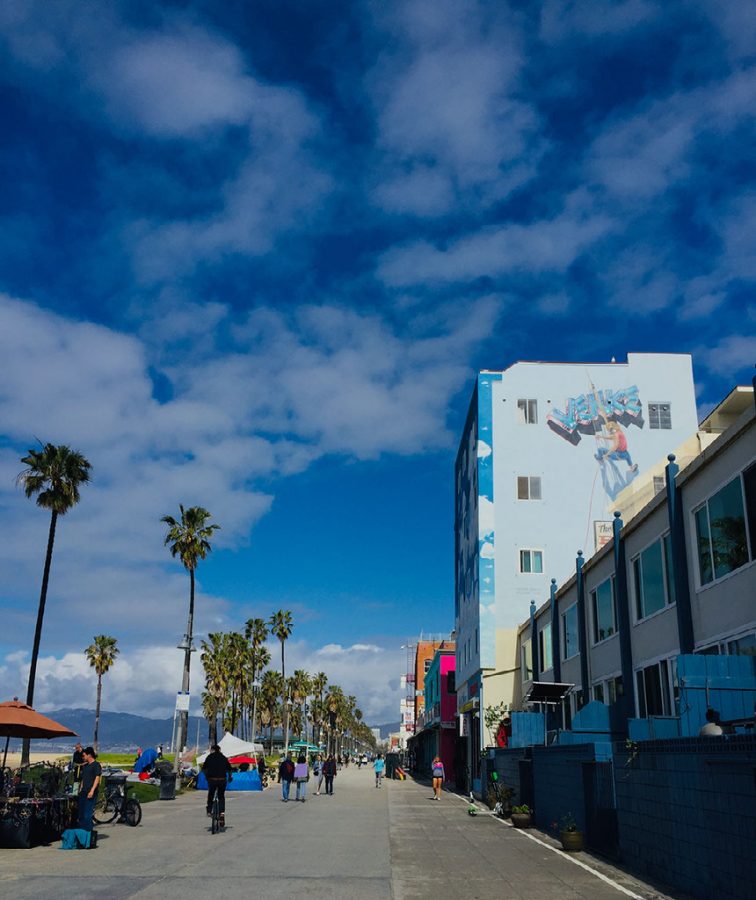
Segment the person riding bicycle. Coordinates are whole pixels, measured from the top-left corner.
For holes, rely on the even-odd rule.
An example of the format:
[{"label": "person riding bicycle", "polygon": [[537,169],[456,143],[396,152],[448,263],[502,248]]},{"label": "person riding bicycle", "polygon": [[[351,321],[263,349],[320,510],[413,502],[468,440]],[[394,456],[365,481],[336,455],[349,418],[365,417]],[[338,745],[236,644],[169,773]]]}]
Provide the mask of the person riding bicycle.
[{"label": "person riding bicycle", "polygon": [[225,827],[225,793],[227,781],[232,781],[232,767],[228,759],[221,751],[219,745],[215,744],[211,747],[211,751],[203,763],[202,768],[208,783],[207,806],[207,815],[212,816],[213,801],[217,793],[220,821],[221,827]]}]

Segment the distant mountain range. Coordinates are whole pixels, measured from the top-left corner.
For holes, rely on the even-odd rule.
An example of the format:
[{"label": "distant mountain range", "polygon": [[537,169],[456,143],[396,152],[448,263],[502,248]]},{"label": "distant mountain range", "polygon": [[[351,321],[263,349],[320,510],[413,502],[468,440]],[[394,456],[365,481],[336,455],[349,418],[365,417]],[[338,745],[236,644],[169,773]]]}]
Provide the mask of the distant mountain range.
[{"label": "distant mountain range", "polygon": [[[154,747],[161,742],[167,751],[171,741],[173,718],[156,719],[127,713],[100,711],[99,750],[107,752],[133,752],[138,747]],[[95,710],[66,708],[45,712],[47,716],[76,732],[85,746],[93,740]],[[203,717],[189,716],[188,743],[192,747],[196,742],[202,749],[208,744],[208,725]],[[73,747],[77,738],[64,738],[52,741],[32,741],[32,749],[36,752],[43,752],[49,749],[53,752],[65,752]],[[399,730],[399,721],[370,726],[379,729],[382,740]]]},{"label": "distant mountain range", "polygon": [[[132,752],[138,747],[148,748],[162,743],[167,751],[171,741],[173,718],[156,719],[125,713],[101,711],[99,733],[99,749],[108,752]],[[95,711],[83,709],[59,709],[44,714],[78,734],[81,741],[85,746],[93,740]],[[188,745],[195,745],[199,728],[199,747],[205,747],[208,739],[208,725],[203,717],[189,716]],[[76,738],[64,738],[51,741],[32,741],[32,750],[42,752],[50,748],[63,751],[73,747]]]},{"label": "distant mountain range", "polygon": [[369,726],[372,728],[379,729],[380,735],[380,739],[384,740],[388,738],[389,734],[398,732],[400,727],[400,721],[395,722]]}]

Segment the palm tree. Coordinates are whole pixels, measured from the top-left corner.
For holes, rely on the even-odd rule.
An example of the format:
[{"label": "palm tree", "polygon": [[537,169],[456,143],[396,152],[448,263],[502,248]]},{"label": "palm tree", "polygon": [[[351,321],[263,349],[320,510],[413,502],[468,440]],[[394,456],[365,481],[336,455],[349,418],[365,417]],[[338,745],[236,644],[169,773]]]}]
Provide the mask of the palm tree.
[{"label": "palm tree", "polygon": [[203,696],[203,712],[209,724],[209,740],[211,745],[217,744],[217,718],[220,711],[224,710],[227,704],[228,694],[227,635],[218,632],[208,634],[208,641],[202,640],[201,645],[201,660],[205,674],[206,690]]},{"label": "palm tree", "polygon": [[[190,600],[187,630],[182,647],[185,651],[182,691],[188,694],[190,683],[190,670],[192,646],[195,593],[195,570],[200,560],[204,560],[211,551],[210,539],[215,531],[221,527],[216,524],[206,524],[211,514],[203,507],[191,507],[186,509],[180,504],[180,521],[168,515],[162,517],[161,521],[170,527],[163,543],[170,547],[171,554],[174,558],[178,556],[190,575]],[[181,750],[186,745],[188,724],[188,710],[182,710],[180,714],[178,744],[179,755],[175,756],[178,761]]]},{"label": "palm tree", "polygon": [[288,743],[289,735],[288,730],[289,722],[288,709],[287,684],[285,674],[285,659],[284,646],[293,629],[292,615],[290,611],[279,610],[270,617],[269,624],[271,634],[278,638],[281,644],[281,650],[282,664],[281,673],[283,681],[283,692],[282,705],[284,737],[284,754],[288,753]]},{"label": "palm tree", "polygon": [[278,700],[284,690],[281,674],[273,670],[267,670],[261,679],[260,700],[261,723],[269,728],[270,756],[273,751],[273,734],[275,726],[280,719],[279,713],[280,707]]},{"label": "palm tree", "polygon": [[307,728],[305,711],[306,701],[312,689],[312,683],[309,674],[304,670],[295,670],[291,680],[291,698],[294,703],[299,703],[300,707],[299,726],[299,737],[301,741],[303,737],[302,729],[306,730]]},{"label": "palm tree", "polygon": [[[36,674],[57,520],[80,501],[79,486],[89,481],[91,465],[82,454],[64,445],[55,446],[49,442],[39,450],[31,450],[20,460],[27,468],[19,474],[17,481],[23,484],[25,494],[28,499],[37,494],[37,506],[51,510],[51,518],[30,667],[26,703],[33,707]],[[23,739],[21,765],[29,764],[30,739]]]},{"label": "palm tree", "polygon": [[320,743],[322,727],[325,713],[323,701],[324,692],[328,683],[328,679],[325,673],[319,671],[312,679],[312,693],[315,698],[312,705],[312,713],[313,725],[317,727],[317,743]]},{"label": "palm tree", "polygon": [[90,646],[86,648],[85,653],[90,666],[94,668],[98,677],[95,722],[93,745],[96,752],[98,745],[98,740],[102,685],[102,676],[107,673],[114,663],[116,657],[120,652],[117,646],[117,639],[104,635],[97,635]]},{"label": "palm tree", "polygon": [[253,703],[251,730],[251,739],[254,743],[256,737],[257,717],[257,676],[270,661],[270,653],[264,645],[268,635],[267,623],[262,618],[249,618],[245,625],[245,636],[250,645],[251,653]]}]

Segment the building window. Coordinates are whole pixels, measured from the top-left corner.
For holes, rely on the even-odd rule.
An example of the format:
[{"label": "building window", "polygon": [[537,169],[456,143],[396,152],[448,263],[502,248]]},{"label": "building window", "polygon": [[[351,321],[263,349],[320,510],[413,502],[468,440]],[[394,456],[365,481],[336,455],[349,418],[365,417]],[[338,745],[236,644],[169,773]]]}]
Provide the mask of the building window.
[{"label": "building window", "polygon": [[593,695],[593,699],[608,705],[612,705],[617,702],[618,698],[624,695],[624,690],[623,681],[621,675],[606,679],[594,684],[592,689]]},{"label": "building window", "polygon": [[539,633],[539,659],[541,671],[545,672],[553,667],[551,627],[551,623],[548,623]]},{"label": "building window", "polygon": [[524,549],[519,551],[520,573],[529,574],[543,574],[543,554],[541,550]]},{"label": "building window", "polygon": [[640,621],[674,602],[674,588],[671,573],[671,539],[669,533],[642,551],[632,562],[633,568],[636,614],[636,619]]},{"label": "building window", "polygon": [[522,681],[527,681],[531,680],[533,675],[532,662],[532,652],[531,641],[527,639],[521,646],[521,671]]},{"label": "building window", "polygon": [[648,404],[649,424],[650,429],[663,429],[667,430],[671,429],[671,406],[669,402],[656,402]]},{"label": "building window", "polygon": [[517,500],[541,500],[541,478],[537,476],[517,476]]},{"label": "building window", "polygon": [[741,655],[756,656],[756,634],[752,634],[728,641],[727,646],[728,654],[735,655]]},{"label": "building window", "polygon": [[608,578],[590,593],[593,616],[593,642],[598,643],[616,634],[616,623],[613,578]]},{"label": "building window", "polygon": [[518,424],[537,424],[538,419],[537,414],[537,399],[518,399],[517,406]]},{"label": "building window", "polygon": [[432,660],[430,659],[425,659],[424,662],[424,672],[426,675],[429,671],[431,666]]},{"label": "building window", "polygon": [[666,486],[666,480],[664,476],[653,476],[653,488],[654,496],[664,491]]},{"label": "building window", "polygon": [[646,718],[650,716],[669,716],[674,714],[675,705],[674,700],[674,684],[675,674],[671,665],[671,660],[662,660],[651,665],[636,671],[636,678],[638,713],[640,718]]},{"label": "building window", "polygon": [[568,659],[578,654],[579,650],[577,605],[573,604],[562,616],[562,625],[563,645],[562,647],[563,659]]},{"label": "building window", "polygon": [[447,673],[447,694],[456,694],[455,674],[454,670]]},{"label": "building window", "polygon": [[[738,475],[705,502],[695,513],[696,533],[700,583],[704,585],[716,580],[744,565],[749,559],[745,514],[741,476]],[[750,469],[743,475],[750,476]]]}]

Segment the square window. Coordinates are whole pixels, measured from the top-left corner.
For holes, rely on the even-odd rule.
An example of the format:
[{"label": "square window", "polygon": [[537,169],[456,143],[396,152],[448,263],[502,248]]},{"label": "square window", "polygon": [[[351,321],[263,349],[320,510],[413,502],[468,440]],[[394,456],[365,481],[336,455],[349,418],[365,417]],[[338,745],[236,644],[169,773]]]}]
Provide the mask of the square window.
[{"label": "square window", "polygon": [[745,510],[743,500],[743,488],[739,474],[707,500],[705,504],[695,512],[695,517],[700,583],[704,585],[725,575],[739,568],[749,560]]},{"label": "square window", "polygon": [[541,500],[541,480],[539,476],[517,476],[517,496],[518,500]]},{"label": "square window", "polygon": [[517,404],[518,424],[537,424],[538,419],[537,414],[537,399],[518,399]]},{"label": "square window", "polygon": [[539,632],[539,660],[541,672],[545,672],[553,668],[552,649],[552,640],[551,623],[545,625],[543,629]]},{"label": "square window", "polygon": [[671,406],[669,402],[656,402],[648,404],[649,424],[649,429],[671,429]]},{"label": "square window", "polygon": [[543,554],[541,550],[519,550],[520,573],[527,574],[543,574]]},{"label": "square window", "polygon": [[653,476],[653,486],[654,496],[664,491],[666,486],[666,481],[664,476]]}]

